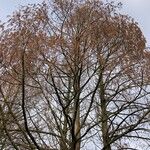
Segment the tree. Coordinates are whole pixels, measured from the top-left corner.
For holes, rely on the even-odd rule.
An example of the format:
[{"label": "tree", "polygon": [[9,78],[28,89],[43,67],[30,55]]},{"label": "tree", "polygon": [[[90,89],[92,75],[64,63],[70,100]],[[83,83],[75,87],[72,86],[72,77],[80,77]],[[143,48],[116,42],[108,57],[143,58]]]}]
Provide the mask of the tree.
[{"label": "tree", "polygon": [[1,100],[0,104],[1,118],[0,126],[1,132],[1,145],[2,149],[25,149],[52,150],[56,149],[65,150],[94,149],[94,148],[106,150],[117,149],[136,149],[136,143],[135,138],[142,142],[142,147],[150,145],[149,131],[148,127],[150,110],[149,99],[149,80],[148,76],[149,58],[149,52],[145,52],[145,40],[142,33],[137,24],[130,17],[117,13],[120,6],[113,3],[106,3],[96,0],[92,1],[86,0],[82,1],[76,0],[69,1],[65,0],[54,0],[53,2],[45,3],[23,7],[13,15],[7,23],[7,27],[2,30],[0,40],[1,70],[0,68],[0,96]]}]

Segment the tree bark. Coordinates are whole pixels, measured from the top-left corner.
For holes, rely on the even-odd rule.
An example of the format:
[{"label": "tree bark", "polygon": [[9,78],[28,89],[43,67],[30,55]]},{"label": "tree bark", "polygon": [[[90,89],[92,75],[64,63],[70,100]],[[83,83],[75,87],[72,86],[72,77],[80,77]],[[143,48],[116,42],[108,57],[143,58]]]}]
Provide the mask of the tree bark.
[{"label": "tree bark", "polygon": [[107,106],[107,100],[105,98],[104,86],[103,82],[103,78],[101,78],[100,88],[100,92],[101,108],[101,122],[102,132],[103,148],[102,150],[111,150],[111,147],[109,143],[110,141],[108,129],[109,128],[108,121]]}]

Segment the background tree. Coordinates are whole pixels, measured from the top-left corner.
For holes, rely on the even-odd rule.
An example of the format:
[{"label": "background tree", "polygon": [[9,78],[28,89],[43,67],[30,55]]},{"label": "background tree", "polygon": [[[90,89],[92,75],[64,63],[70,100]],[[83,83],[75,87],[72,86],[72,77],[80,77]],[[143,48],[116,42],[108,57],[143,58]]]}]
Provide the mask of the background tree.
[{"label": "background tree", "polygon": [[70,1],[64,0],[55,1],[36,5],[30,5],[26,7],[22,7],[19,11],[15,12],[7,23],[7,27],[2,30],[0,41],[0,54],[2,59],[0,69],[0,96],[1,100],[0,105],[1,118],[0,122],[1,138],[1,147],[4,149],[36,149],[43,150],[58,149],[65,150],[94,149],[94,148],[106,150],[117,149],[128,149],[132,148],[136,149],[136,141],[133,139],[138,139],[144,146],[149,146],[150,142],[148,129],[150,108],[149,103],[149,80],[148,76],[149,58],[149,53],[145,51],[145,40],[138,26],[130,17],[117,13],[120,4],[116,5],[113,3],[103,3],[97,0],[91,2],[87,0],[83,1],[74,0]]}]

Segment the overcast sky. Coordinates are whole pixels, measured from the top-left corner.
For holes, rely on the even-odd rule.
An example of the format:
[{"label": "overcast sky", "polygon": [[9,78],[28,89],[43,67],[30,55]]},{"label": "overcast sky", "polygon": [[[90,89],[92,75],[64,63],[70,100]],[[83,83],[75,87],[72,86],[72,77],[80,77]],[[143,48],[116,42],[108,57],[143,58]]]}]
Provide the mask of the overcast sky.
[{"label": "overcast sky", "polygon": [[[150,0],[115,0],[117,1],[121,1],[123,4],[123,12],[128,14],[132,17],[138,22],[140,27],[144,34],[147,40],[147,45],[149,45],[150,47]],[[10,14],[20,6],[18,5],[25,5],[29,3],[35,3],[42,2],[42,0],[0,0],[0,20],[6,20],[6,16]]]},{"label": "overcast sky", "polygon": [[132,17],[138,22],[140,27],[144,34],[147,40],[147,45],[150,46],[150,0],[120,0],[123,4],[123,8],[124,12],[129,14]]}]

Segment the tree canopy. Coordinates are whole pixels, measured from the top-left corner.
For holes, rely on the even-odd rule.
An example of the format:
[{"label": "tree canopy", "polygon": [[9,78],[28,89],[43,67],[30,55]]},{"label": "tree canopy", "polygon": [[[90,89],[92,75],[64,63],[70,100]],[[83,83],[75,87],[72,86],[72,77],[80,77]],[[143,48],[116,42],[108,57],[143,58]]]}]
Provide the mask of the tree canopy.
[{"label": "tree canopy", "polygon": [[24,6],[14,13],[4,25],[1,25],[0,44],[0,143],[1,149],[32,150],[36,149],[41,150],[88,150],[95,149],[102,150],[147,149],[150,145],[149,129],[150,119],[150,89],[149,85],[150,55],[145,46],[146,41],[137,23],[127,15],[120,14],[118,10],[122,5],[111,2],[107,3],[100,0],[55,0],[44,2],[41,4]]}]

